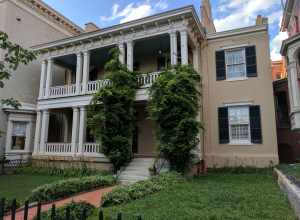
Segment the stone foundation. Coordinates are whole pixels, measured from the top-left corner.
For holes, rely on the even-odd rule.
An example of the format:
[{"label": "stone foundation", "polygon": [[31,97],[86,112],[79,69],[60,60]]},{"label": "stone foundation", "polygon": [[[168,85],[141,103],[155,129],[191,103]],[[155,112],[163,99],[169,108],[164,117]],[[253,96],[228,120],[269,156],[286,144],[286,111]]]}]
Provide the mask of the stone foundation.
[{"label": "stone foundation", "polygon": [[278,164],[278,156],[268,155],[216,155],[205,155],[205,163],[207,168],[214,168],[235,167],[252,167],[263,168],[272,167]]},{"label": "stone foundation", "polygon": [[100,158],[78,158],[68,157],[48,156],[33,156],[31,162],[32,160],[32,166],[39,167],[49,167],[49,168],[53,167],[62,169],[71,168],[79,168],[83,166],[85,166],[89,169],[97,170],[102,171],[112,171],[113,167],[111,163],[106,159]]}]

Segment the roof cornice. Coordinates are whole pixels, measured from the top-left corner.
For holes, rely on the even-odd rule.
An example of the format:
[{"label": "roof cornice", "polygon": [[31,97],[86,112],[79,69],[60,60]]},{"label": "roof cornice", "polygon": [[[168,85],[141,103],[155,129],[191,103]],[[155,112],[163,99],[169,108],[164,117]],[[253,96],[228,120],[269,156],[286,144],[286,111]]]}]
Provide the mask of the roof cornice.
[{"label": "roof cornice", "polygon": [[128,22],[101,29],[96,31],[90,32],[86,32],[76,36],[67,38],[39,45],[33,46],[32,49],[35,50],[42,50],[49,49],[53,47],[62,47],[68,45],[73,44],[77,42],[90,41],[95,38],[98,38],[104,35],[112,35],[115,33],[120,33],[133,30],[139,28],[144,28],[148,25],[154,24],[156,25],[163,20],[171,22],[173,19],[177,18],[183,19],[188,17],[192,17],[196,24],[197,28],[202,35],[203,38],[205,38],[205,32],[203,27],[199,19],[193,5],[188,6],[177,9],[164,12],[143,18]]},{"label": "roof cornice", "polygon": [[77,35],[84,32],[84,30],[73,22],[44,2],[41,0],[11,0],[16,4],[17,4],[21,3],[25,5],[26,5],[40,14],[44,16],[49,19],[50,18],[52,22],[53,22],[59,25],[69,32],[73,35]]},{"label": "roof cornice", "polygon": [[286,54],[287,49],[290,44],[296,42],[296,41],[300,41],[300,33],[297,34],[283,41],[282,43],[280,52],[282,56],[285,56]]},{"label": "roof cornice", "polygon": [[229,30],[227,31],[212,33],[207,34],[207,39],[210,40],[214,40],[219,38],[230,37],[237,35],[241,35],[246,34],[257,32],[266,31],[268,31],[268,25],[256,25],[254,26],[246,27],[242,28]]}]

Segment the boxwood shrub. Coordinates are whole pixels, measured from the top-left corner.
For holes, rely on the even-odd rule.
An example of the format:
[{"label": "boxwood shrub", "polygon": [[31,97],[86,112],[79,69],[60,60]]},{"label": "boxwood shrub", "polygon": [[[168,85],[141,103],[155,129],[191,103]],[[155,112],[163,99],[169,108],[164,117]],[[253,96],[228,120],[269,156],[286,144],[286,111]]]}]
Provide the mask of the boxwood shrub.
[{"label": "boxwood shrub", "polygon": [[116,184],[116,179],[112,176],[103,176],[97,175],[99,176],[93,176],[78,178],[74,178],[63,180],[58,181],[40,186],[34,189],[28,199],[32,202],[38,201],[42,202],[46,202],[51,201],[73,195],[77,193],[93,189],[104,186],[111,186]]},{"label": "boxwood shrub", "polygon": [[110,192],[104,195],[102,199],[102,206],[106,207],[109,206],[116,205],[129,202],[133,200],[139,199],[151,194],[158,192],[165,189],[166,187],[178,182],[181,179],[179,174],[172,172],[170,173],[165,173],[158,176],[155,176],[148,180],[138,182],[131,185],[125,186],[121,186],[117,187]]},{"label": "boxwood shrub", "polygon": [[[75,203],[76,202],[71,202],[71,203],[56,209],[55,216],[55,220],[65,220],[66,218],[66,211],[68,207],[70,211],[70,219],[75,220],[81,220],[83,211],[84,209],[86,212],[86,216],[90,216],[95,208],[95,207],[90,204],[85,202],[81,202]],[[46,220],[52,220],[51,215],[51,209],[47,211],[42,213],[41,218],[41,219]],[[35,216],[34,220],[38,219]]]}]

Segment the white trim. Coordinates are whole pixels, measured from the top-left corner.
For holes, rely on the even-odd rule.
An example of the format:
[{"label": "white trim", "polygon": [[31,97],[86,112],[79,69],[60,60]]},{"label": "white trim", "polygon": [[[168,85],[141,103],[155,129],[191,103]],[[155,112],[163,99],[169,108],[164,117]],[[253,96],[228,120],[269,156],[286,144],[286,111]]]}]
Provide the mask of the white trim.
[{"label": "white trim", "polygon": [[223,106],[226,107],[243,106],[248,106],[246,105],[250,106],[254,104],[254,102],[252,101],[243,101],[241,102],[233,102],[223,103]]},{"label": "white trim", "polygon": [[218,51],[225,50],[237,49],[240,48],[244,48],[250,46],[254,46],[254,45],[247,43],[248,44],[235,45],[221,46],[220,49],[216,50]]}]

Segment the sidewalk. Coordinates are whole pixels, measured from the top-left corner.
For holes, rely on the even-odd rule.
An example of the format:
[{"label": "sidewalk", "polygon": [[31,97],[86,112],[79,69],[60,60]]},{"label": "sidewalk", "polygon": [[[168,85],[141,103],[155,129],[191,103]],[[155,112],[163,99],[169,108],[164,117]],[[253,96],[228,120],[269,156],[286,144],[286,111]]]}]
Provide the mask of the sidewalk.
[{"label": "sidewalk", "polygon": [[[42,206],[42,212],[49,210],[52,206],[52,204],[55,204],[56,208],[63,206],[73,201],[76,202],[86,202],[96,207],[100,207],[101,200],[104,193],[109,192],[115,187],[106,187],[108,188],[103,188],[88,192],[79,194],[74,196],[53,202],[44,204]],[[34,218],[36,214],[37,210],[37,209],[36,205],[28,210],[28,220],[30,220]],[[24,210],[21,210],[16,212],[16,220],[23,220]],[[11,217],[12,216],[8,215],[4,217],[4,220],[11,220]]]}]

